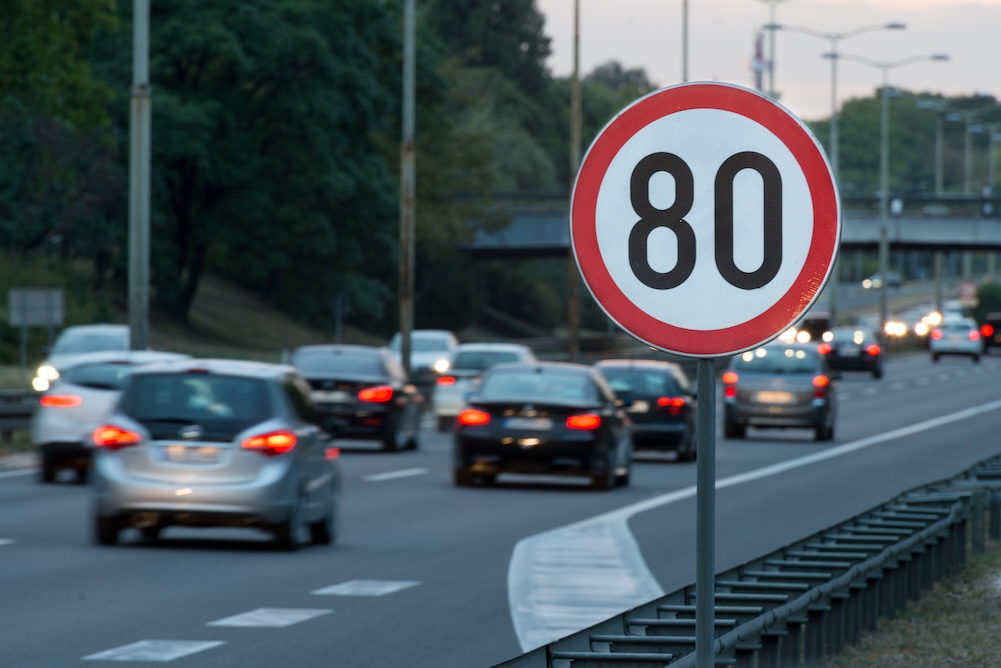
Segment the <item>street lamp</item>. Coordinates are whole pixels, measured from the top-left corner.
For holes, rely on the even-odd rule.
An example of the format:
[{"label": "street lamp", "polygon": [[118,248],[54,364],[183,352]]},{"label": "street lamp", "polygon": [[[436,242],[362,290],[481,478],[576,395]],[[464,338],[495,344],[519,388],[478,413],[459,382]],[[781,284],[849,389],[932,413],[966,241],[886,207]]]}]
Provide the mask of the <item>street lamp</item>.
[{"label": "street lamp", "polygon": [[976,117],[986,112],[990,112],[999,108],[998,104],[994,100],[990,103],[973,109],[966,110],[954,109],[945,115],[945,120],[962,122],[964,126],[964,171],[963,194],[968,195],[972,193],[972,135],[975,131],[973,122]]},{"label": "street lamp", "polygon": [[882,62],[855,55],[839,54],[832,52],[826,57],[848,59],[882,70],[881,103],[880,162],[880,228],[879,251],[879,270],[882,284],[880,288],[880,332],[884,333],[887,319],[887,305],[888,239],[888,220],[889,158],[888,123],[888,106],[889,90],[888,75],[890,70],[909,64],[924,61],[944,61],[949,59],[949,55],[937,54],[914,56],[896,61]]},{"label": "street lamp", "polygon": [[[775,50],[775,40],[774,31],[771,30],[769,38],[768,71],[768,95],[773,99],[778,99],[775,87],[774,76]],[[778,3],[785,0],[762,0],[769,5],[769,25],[777,25],[775,22],[775,8]]]}]

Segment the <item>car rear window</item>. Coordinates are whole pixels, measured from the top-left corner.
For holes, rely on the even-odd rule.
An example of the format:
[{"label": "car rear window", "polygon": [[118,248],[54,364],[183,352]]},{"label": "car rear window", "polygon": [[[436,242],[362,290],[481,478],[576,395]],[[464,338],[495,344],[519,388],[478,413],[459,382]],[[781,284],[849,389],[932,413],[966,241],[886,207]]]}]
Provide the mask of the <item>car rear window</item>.
[{"label": "car rear window", "polygon": [[658,371],[639,369],[601,369],[613,390],[617,392],[627,391],[639,397],[653,397],[676,396],[680,394],[680,389],[675,380],[670,374]]},{"label": "car rear window", "polygon": [[543,403],[551,401],[564,402],[597,401],[597,391],[593,382],[587,375],[574,373],[539,373],[531,370],[496,371],[486,376],[477,393],[482,400],[491,401],[517,401]]},{"label": "car rear window", "polygon": [[743,353],[734,360],[733,366],[734,370],[755,373],[813,373],[818,370],[819,364],[817,355],[814,351],[802,348],[784,347],[774,347],[770,348],[761,348]]},{"label": "car rear window", "polygon": [[176,425],[186,423],[201,425],[205,431],[205,440],[231,440],[239,432],[273,416],[273,410],[269,401],[266,382],[261,379],[217,374],[195,373],[172,373],[158,374],[151,373],[133,375],[124,392],[119,410],[148,427],[156,439],[161,432],[158,427],[173,425],[172,435],[176,433]]},{"label": "car rear window", "polygon": [[107,363],[80,364],[65,370],[62,375],[63,380],[79,386],[98,389],[115,390],[122,389],[126,379],[133,369],[132,365],[122,362],[110,362]]},{"label": "car rear window", "polygon": [[520,361],[518,354],[510,351],[464,351],[457,354],[451,366],[455,369],[483,371],[499,363]]},{"label": "car rear window", "polygon": [[375,376],[385,375],[382,358],[379,354],[363,351],[328,350],[302,350],[296,352],[292,359],[292,363],[306,376],[313,374],[351,374]]},{"label": "car rear window", "polygon": [[90,333],[91,334],[73,334],[60,337],[51,350],[51,354],[72,354],[90,352],[128,350],[129,342],[126,335]]}]

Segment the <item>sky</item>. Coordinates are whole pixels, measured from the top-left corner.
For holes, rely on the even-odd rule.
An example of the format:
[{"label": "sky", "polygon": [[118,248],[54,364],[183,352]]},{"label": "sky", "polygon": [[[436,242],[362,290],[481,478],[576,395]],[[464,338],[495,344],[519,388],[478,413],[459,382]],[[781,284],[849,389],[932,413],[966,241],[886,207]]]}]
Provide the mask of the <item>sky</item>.
[{"label": "sky", "polygon": [[[837,59],[837,106],[852,98],[872,96],[883,80],[883,69],[850,59],[855,56],[879,63],[895,63],[912,58],[916,61],[886,68],[889,85],[917,93],[926,92],[950,96],[986,94],[1001,98],[1001,0],[688,0],[688,81],[718,81],[756,87],[752,65],[756,36],[771,19],[788,29],[774,31],[774,87],[782,104],[805,121],[830,117],[832,106],[831,60],[821,55],[831,51],[831,40],[795,31],[796,27],[824,34],[840,34],[889,23],[905,23],[903,30],[867,30],[839,40],[836,51],[846,57]],[[683,81],[683,0],[580,0],[580,67],[582,76],[601,64],[615,59],[627,68],[643,68],[656,86],[669,86]],[[573,65],[573,21],[575,0],[536,0],[536,6],[546,19],[545,32],[552,39],[549,69],[556,76],[570,76]],[[762,41],[763,56],[769,56],[770,40],[767,30]],[[949,55],[948,62],[920,60],[935,54]]]}]

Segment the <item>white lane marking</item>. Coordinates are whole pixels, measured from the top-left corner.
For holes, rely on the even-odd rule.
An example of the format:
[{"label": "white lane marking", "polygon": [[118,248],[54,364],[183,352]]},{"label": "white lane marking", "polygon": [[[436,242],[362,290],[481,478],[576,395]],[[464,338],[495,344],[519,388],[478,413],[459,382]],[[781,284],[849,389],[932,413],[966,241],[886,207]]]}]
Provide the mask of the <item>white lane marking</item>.
[{"label": "white lane marking", "polygon": [[324,615],[332,613],[332,609],[296,609],[261,608],[207,623],[211,626],[250,627],[285,627]]},{"label": "white lane marking", "polygon": [[84,660],[131,661],[166,662],[225,644],[221,641],[192,641],[170,640],[144,640],[138,642],[83,657]]},{"label": "white lane marking", "polygon": [[4,546],[12,544],[15,542],[14,539],[10,539],[2,538],[4,539],[0,539],[0,546]]},{"label": "white lane marking", "polygon": [[7,478],[18,477],[22,476],[29,475],[36,473],[37,469],[33,467],[29,468],[16,469],[7,471],[0,471],[0,479]]},{"label": "white lane marking", "polygon": [[905,389],[908,386],[905,382],[898,381],[891,384],[890,389],[897,391]]},{"label": "white lane marking", "polygon": [[378,597],[420,585],[420,581],[390,581],[368,580],[353,580],[316,590],[311,593],[318,595],[357,596],[363,596]]},{"label": "white lane marking", "polygon": [[424,468],[412,468],[364,476],[362,480],[373,482],[379,482],[408,477],[428,474],[428,469]]},{"label": "white lane marking", "polygon": [[881,389],[874,387],[866,387],[863,391],[863,395],[870,396],[875,395],[879,393]]},{"label": "white lane marking", "polygon": [[[604,620],[664,594],[645,563],[626,522],[634,515],[695,496],[697,487],[691,486],[524,539],[515,546],[508,572],[508,591],[511,616],[522,650],[526,652]],[[1001,399],[912,425],[861,439],[815,453],[716,481],[716,490],[751,482],[838,457],[866,448],[1001,409]],[[593,565],[587,579],[566,576],[560,566],[565,563],[576,573],[583,572],[573,560],[575,555],[586,553],[604,555],[599,563]],[[610,536],[620,542],[615,548],[607,544]]]},{"label": "white lane marking", "polygon": [[916,380],[916,384],[920,386],[924,386],[930,384],[930,379],[926,377],[921,377]]}]

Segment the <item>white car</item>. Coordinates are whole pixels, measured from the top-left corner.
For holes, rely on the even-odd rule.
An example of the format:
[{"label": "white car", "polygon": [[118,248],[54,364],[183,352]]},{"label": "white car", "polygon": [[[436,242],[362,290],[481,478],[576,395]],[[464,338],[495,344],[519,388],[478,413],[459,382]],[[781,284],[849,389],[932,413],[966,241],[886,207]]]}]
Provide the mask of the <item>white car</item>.
[{"label": "white car", "polygon": [[128,325],[114,324],[94,324],[68,327],[62,331],[49,351],[47,359],[38,367],[32,385],[35,390],[43,393],[59,377],[61,369],[71,364],[80,354],[104,351],[127,351],[130,347],[130,330]]},{"label": "white car", "polygon": [[501,343],[468,343],[459,345],[455,350],[450,362],[448,370],[437,378],[432,400],[439,431],[446,431],[452,426],[457,416],[466,405],[466,397],[475,387],[483,373],[493,365],[504,362],[535,362],[536,357],[530,348],[521,344]]},{"label": "white car", "polygon": [[115,351],[79,354],[69,365],[63,365],[60,376],[41,397],[31,419],[30,430],[33,445],[38,449],[40,462],[40,481],[44,483],[54,482],[59,470],[70,469],[76,472],[77,481],[85,482],[93,448],[90,437],[93,429],[99,425],[111,411],[119,397],[126,378],[135,367],[146,363],[186,358],[186,355],[149,351]]},{"label": "white car", "polygon": [[[416,329],[411,331],[410,369],[412,381],[419,384],[430,382],[434,375],[446,371],[453,352],[459,344],[457,337],[453,332],[446,330],[422,329]],[[401,334],[396,333],[388,346],[402,363],[401,342]]]},{"label": "white car", "polygon": [[942,355],[961,355],[970,356],[974,362],[978,362],[983,351],[983,342],[981,334],[974,320],[970,318],[946,318],[929,333],[928,343],[933,362],[938,362]]}]

